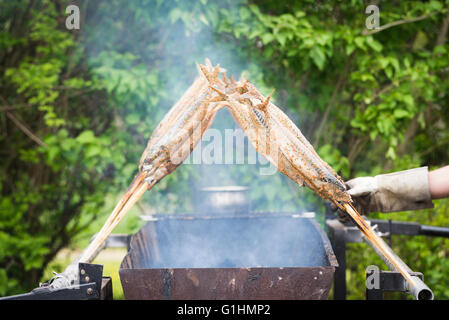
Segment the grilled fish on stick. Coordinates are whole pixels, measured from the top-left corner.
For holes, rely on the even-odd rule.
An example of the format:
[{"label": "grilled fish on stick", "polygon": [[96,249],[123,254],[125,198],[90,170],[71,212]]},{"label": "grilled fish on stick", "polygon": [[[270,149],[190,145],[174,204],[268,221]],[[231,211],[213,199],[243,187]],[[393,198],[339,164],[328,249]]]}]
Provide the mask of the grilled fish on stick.
[{"label": "grilled fish on stick", "polygon": [[[214,90],[218,92],[217,84],[222,85],[220,89],[234,94],[221,93],[222,98],[228,101],[231,112],[237,122],[247,134],[254,147],[276,166],[279,170],[300,185],[305,184],[323,198],[331,201],[350,216],[357,226],[366,237],[404,277],[411,288],[417,288],[419,283],[409,273],[408,268],[392,251],[388,246],[373,230],[353,207],[351,197],[347,192],[343,181],[328,164],[321,159],[299,130],[288,117],[267,98],[263,97],[257,89],[246,81],[242,83],[237,83],[224,79],[224,83],[214,82]],[[257,140],[266,135],[271,139],[267,143],[270,148],[261,148]],[[279,148],[279,155],[275,160],[271,156],[272,152],[266,152],[275,148]],[[250,115],[251,123],[242,117],[236,116],[242,114],[244,109]],[[252,131],[259,132],[255,135]]]},{"label": "grilled fish on stick", "polygon": [[[121,198],[103,226],[89,245],[82,253],[65,271],[54,278],[51,284],[54,288],[66,287],[74,283],[78,278],[78,262],[91,262],[103,245],[107,237],[145,191],[150,189],[161,179],[175,170],[191,152],[200,140],[203,134],[210,126],[213,121],[215,113],[211,113],[209,108],[216,109],[221,102],[213,101],[215,95],[209,86],[209,82],[201,75],[170,110],[154,131],[140,160],[139,171],[126,192]],[[218,73],[220,68],[210,69],[211,74]],[[175,156],[176,162],[172,161]]]},{"label": "grilled fish on stick", "polygon": [[[236,122],[241,126],[257,150],[275,164],[278,169],[300,185],[306,184],[325,198],[338,204],[342,201],[350,202],[350,196],[344,192],[344,185],[342,181],[325,162],[321,160],[314,150],[293,123],[287,121],[287,117],[266,99],[257,104],[257,99],[261,100],[262,95],[247,82],[239,83],[224,76],[223,80],[219,79],[220,70],[219,66],[213,68],[209,62],[207,66],[200,66],[203,76],[196,80],[180,100],[163,119],[154,132],[141,158],[138,174],[96,237],[81,256],[80,262],[88,262],[117,224],[147,189],[151,189],[161,179],[175,170],[193,149],[212,122],[219,108],[228,107]],[[180,151],[179,161],[174,163],[171,158]],[[281,121],[286,124],[287,130],[283,126]],[[199,129],[198,135],[193,133]]]},{"label": "grilled fish on stick", "polygon": [[[79,258],[65,272],[66,278],[73,279],[77,277],[75,265],[79,262],[90,262],[113,229],[147,189],[151,189],[161,179],[175,170],[190,153],[212,122],[219,108],[227,107],[236,121],[248,136],[253,146],[279,169],[283,173],[301,186],[305,184],[324,198],[331,201],[350,214],[361,230],[389,259],[393,260],[385,244],[353,209],[350,196],[346,191],[342,179],[318,155],[300,131],[286,115],[266,98],[253,86],[247,81],[238,81],[227,79],[224,73],[222,79],[218,79],[221,71],[218,65],[214,69],[208,61],[206,66],[200,66],[203,77],[198,78],[180,100],[163,119],[154,132],[141,158],[139,172],[100,231]],[[410,277],[400,266],[392,262],[406,279],[410,281]],[[177,162],[173,162],[171,157],[178,154]],[[62,283],[55,280],[52,284],[56,287]]]},{"label": "grilled fish on stick", "polygon": [[[81,262],[88,261],[101,242],[103,242],[115,226],[127,212],[131,207],[141,196],[145,190],[150,189],[165,176],[173,172],[186,158],[201,139],[204,132],[212,124],[209,108],[219,103],[217,102],[211,102],[213,95],[211,90],[203,78],[199,78],[194,83],[180,100],[170,111],[157,128],[151,138],[141,158],[139,166],[139,171],[128,190],[119,202],[105,225],[106,229],[102,229],[88,248],[81,258]],[[196,134],[193,133],[199,130],[200,132]],[[189,152],[184,152],[187,147]],[[177,161],[173,162],[174,157]]]},{"label": "grilled fish on stick", "polygon": [[323,198],[333,202],[343,209],[342,203],[351,203],[351,197],[347,192],[343,181],[328,164],[321,159],[300,131],[282,111],[270,102],[270,97],[265,98],[256,88],[247,81],[234,81],[230,79],[219,79],[208,73],[206,67],[201,68],[207,79],[212,79],[211,88],[218,93],[224,102],[228,102],[227,107],[236,121],[247,135],[249,139],[258,152],[262,154],[282,172],[295,182],[301,186],[305,184]]}]

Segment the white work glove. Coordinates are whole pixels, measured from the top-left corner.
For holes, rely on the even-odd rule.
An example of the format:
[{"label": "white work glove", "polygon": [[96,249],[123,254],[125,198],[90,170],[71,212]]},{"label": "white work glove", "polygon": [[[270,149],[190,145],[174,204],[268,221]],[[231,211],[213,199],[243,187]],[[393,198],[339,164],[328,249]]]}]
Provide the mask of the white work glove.
[{"label": "white work glove", "polygon": [[377,177],[359,177],[354,179],[347,181],[346,184],[348,190],[347,190],[350,195],[356,197],[364,196],[375,193],[379,190],[378,189]]},{"label": "white work glove", "polygon": [[356,207],[362,215],[371,212],[390,212],[433,208],[429,187],[428,178],[428,167],[422,167],[413,169],[386,174],[378,175],[374,177],[359,177],[346,182],[347,187]]}]

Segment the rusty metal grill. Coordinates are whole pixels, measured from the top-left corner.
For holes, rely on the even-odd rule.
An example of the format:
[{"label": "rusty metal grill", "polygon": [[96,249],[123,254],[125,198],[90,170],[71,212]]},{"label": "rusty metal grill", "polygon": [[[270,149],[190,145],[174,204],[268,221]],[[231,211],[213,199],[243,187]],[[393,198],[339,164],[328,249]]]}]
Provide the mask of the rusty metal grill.
[{"label": "rusty metal grill", "polygon": [[314,219],[305,218],[297,214],[260,213],[241,216],[194,216],[179,214],[157,216],[132,237],[129,251],[122,262],[119,272],[126,299],[327,299],[333,276],[337,263],[328,239]]}]

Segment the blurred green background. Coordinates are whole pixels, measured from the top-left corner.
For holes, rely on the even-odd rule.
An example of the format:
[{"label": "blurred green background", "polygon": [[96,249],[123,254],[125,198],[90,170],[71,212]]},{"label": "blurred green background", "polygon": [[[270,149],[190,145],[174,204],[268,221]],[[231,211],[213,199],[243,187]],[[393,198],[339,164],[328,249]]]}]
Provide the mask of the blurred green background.
[{"label": "blurred green background", "polygon": [[[26,292],[51,277],[51,271],[62,271],[99,229],[136,172],[138,160],[153,129],[198,74],[194,65],[208,57],[238,77],[243,72],[266,95],[275,89],[274,100],[294,121],[323,157],[344,179],[406,169],[425,165],[434,168],[449,164],[449,47],[448,43],[449,1],[230,1],[200,1],[148,0],[124,1],[0,0],[0,296]],[[301,189],[281,175],[259,176],[257,165],[223,165],[213,172],[203,166],[183,165],[145,196],[114,232],[131,234],[141,227],[139,215],[157,212],[193,211],[192,198],[200,186],[235,183],[250,186],[253,210],[305,210],[323,213],[324,203],[309,190]],[[449,299],[449,241],[444,239],[393,237],[393,248],[412,268],[424,274],[437,299]],[[370,264],[383,265],[370,247],[350,244],[348,260],[348,299],[364,299],[364,268]],[[449,200],[435,201],[435,209],[373,216],[449,227]],[[122,296],[117,273],[123,251],[110,249],[96,259],[115,280],[114,289],[117,298]],[[370,34],[365,27],[367,5],[373,3],[379,6],[381,31]],[[80,10],[80,30],[66,29],[66,6],[76,4]],[[213,126],[237,128],[225,116]]]}]

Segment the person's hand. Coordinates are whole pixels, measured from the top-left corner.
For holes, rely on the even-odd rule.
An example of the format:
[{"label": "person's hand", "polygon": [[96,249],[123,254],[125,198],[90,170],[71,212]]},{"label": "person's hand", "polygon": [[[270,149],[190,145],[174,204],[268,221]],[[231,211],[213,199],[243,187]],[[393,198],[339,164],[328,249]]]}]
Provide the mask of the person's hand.
[{"label": "person's hand", "polygon": [[361,215],[365,215],[370,212],[381,211],[381,204],[379,204],[376,197],[379,195],[379,175],[374,177],[360,177],[350,180],[346,182],[347,191],[351,196],[354,202],[353,205]]},{"label": "person's hand", "polygon": [[374,177],[361,177],[346,181],[347,191],[351,196],[354,202],[354,205],[360,214],[365,215],[371,212],[388,212],[412,210],[432,208],[433,206],[429,189],[428,172],[427,167],[413,169],[386,174],[378,175]]},{"label": "person's hand", "polygon": [[327,204],[328,209],[334,214],[340,223],[344,224],[351,223],[349,222],[353,223],[353,220],[349,214],[344,211],[343,211],[332,202],[328,201]]},{"label": "person's hand", "polygon": [[[353,205],[361,215],[365,215],[370,207],[370,200],[373,195],[378,191],[378,185],[376,177],[359,177],[354,179],[353,179],[346,182],[347,191],[351,196],[354,202]],[[337,215],[337,219],[343,224],[347,223],[352,220],[350,216],[345,212],[338,209],[336,205],[332,203],[330,207],[332,211],[336,211]]]},{"label": "person's hand", "polygon": [[366,196],[372,194],[373,194],[378,191],[378,187],[377,178],[375,177],[360,177],[347,181],[346,183],[347,189],[348,187],[347,191],[351,196],[356,197]]}]

